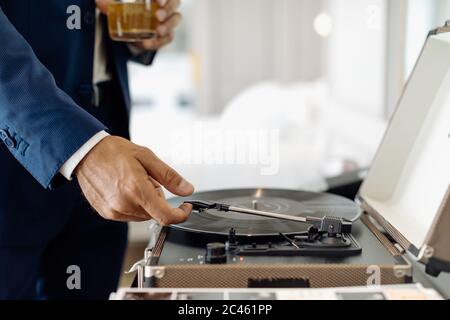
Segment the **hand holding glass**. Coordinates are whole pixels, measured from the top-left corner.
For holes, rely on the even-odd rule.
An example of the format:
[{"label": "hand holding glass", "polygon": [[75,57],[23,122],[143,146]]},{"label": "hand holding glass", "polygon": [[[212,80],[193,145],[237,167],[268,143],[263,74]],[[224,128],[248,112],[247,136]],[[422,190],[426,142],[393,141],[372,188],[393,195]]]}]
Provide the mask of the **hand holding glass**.
[{"label": "hand holding glass", "polygon": [[114,0],[109,4],[107,13],[108,17],[108,25],[110,36],[114,41],[135,42],[155,38],[157,35],[157,28],[159,24],[156,14],[159,6],[156,0]]}]

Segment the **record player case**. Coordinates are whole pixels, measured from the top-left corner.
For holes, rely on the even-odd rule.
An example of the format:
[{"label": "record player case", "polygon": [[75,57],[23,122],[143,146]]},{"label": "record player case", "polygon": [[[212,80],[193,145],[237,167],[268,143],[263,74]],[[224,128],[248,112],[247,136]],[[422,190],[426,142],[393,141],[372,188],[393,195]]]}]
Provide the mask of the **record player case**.
[{"label": "record player case", "polygon": [[402,284],[411,282],[412,270],[411,265],[398,249],[390,242],[386,236],[377,229],[368,216],[364,215],[354,226],[354,235],[363,249],[362,254],[357,256],[341,258],[311,257],[307,256],[283,257],[238,257],[235,261],[229,258],[228,263],[211,265],[201,264],[197,256],[204,251],[204,246],[211,241],[220,241],[216,236],[210,239],[206,236],[193,236],[181,231],[168,228],[162,229],[152,253],[151,266],[144,266],[145,278],[145,287],[172,288],[218,288],[293,287],[320,288],[346,286],[359,286],[385,284]]},{"label": "record player case", "polygon": [[[219,241],[216,234],[211,240],[208,235],[190,236],[185,232],[171,228],[162,228],[142,263],[135,266],[140,273],[138,285],[165,288],[234,288],[257,287],[335,287],[396,284],[412,282],[412,266],[408,259],[415,259],[426,265],[428,273],[435,276],[442,271],[450,272],[450,232],[450,165],[450,130],[450,110],[450,24],[432,31],[429,36],[369,173],[360,190],[356,202],[363,212],[359,220],[354,223],[353,236],[363,249],[360,255],[345,258],[296,256],[292,257],[241,257],[224,264],[207,265],[199,263],[198,255],[210,241]],[[172,204],[177,205],[180,199],[173,199]],[[434,164],[430,169],[431,158]]]}]

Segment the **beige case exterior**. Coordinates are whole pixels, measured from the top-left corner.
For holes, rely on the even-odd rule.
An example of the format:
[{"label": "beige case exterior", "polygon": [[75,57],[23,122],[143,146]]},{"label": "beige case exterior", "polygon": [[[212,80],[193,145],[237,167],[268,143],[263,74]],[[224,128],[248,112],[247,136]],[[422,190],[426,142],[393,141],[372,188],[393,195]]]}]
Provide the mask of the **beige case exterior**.
[{"label": "beige case exterior", "polygon": [[[245,288],[252,287],[251,283],[261,280],[272,281],[282,280],[294,283],[300,279],[304,279],[307,284],[305,287],[316,288],[348,287],[357,286],[366,286],[370,280],[368,274],[369,266],[363,266],[339,264],[333,265],[334,264],[322,265],[318,264],[306,265],[282,265],[273,264],[269,265],[248,265],[244,266],[230,265],[220,265],[216,266],[206,265],[166,266],[154,268],[160,269],[159,278],[155,277],[154,287],[161,288]],[[404,284],[409,282],[406,276],[397,277],[393,265],[380,265],[381,285],[385,285]]]},{"label": "beige case exterior", "polygon": [[161,288],[245,288],[252,287],[259,281],[269,282],[275,281],[286,281],[295,284],[303,280],[306,287],[315,288],[348,287],[374,285],[393,285],[410,283],[412,279],[412,266],[377,227],[372,223],[368,216],[364,215],[361,219],[367,228],[366,232],[371,232],[383,246],[392,256],[395,263],[384,265],[326,264],[280,264],[216,265],[158,265],[159,257],[163,249],[167,234],[164,230],[160,234],[152,254],[154,266],[148,268],[149,275],[154,279],[150,287]]}]

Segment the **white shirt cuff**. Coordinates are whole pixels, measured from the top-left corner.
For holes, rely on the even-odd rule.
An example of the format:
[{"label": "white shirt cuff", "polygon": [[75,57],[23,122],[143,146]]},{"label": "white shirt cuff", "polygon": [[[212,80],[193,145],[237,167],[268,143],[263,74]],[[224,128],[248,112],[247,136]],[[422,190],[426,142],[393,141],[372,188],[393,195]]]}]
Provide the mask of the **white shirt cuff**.
[{"label": "white shirt cuff", "polygon": [[101,141],[109,135],[106,131],[101,131],[95,135],[89,140],[70,158],[64,164],[58,172],[63,175],[67,180],[72,180],[72,175],[75,169],[78,165],[89,152]]}]

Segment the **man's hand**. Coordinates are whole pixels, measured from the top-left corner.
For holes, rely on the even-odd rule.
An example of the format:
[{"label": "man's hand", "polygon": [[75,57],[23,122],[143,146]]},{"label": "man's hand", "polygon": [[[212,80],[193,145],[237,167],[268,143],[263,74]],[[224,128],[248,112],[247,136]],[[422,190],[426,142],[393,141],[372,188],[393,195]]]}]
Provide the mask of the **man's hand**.
[{"label": "man's hand", "polygon": [[[145,40],[137,43],[132,43],[140,48],[150,51],[155,51],[167,45],[173,41],[174,34],[174,30],[181,21],[183,16],[177,11],[180,5],[180,0],[156,0],[161,8],[157,10],[156,16],[160,23],[157,30],[157,37],[154,39]],[[96,0],[97,7],[99,8],[102,13],[106,14],[108,5],[113,0]]]},{"label": "man's hand", "polygon": [[192,205],[183,205],[178,208],[171,208],[162,195],[161,185],[173,193],[180,196],[190,196],[194,190],[193,186],[157,157],[154,153],[147,149],[136,145],[122,138],[110,136],[106,138],[93,148],[78,166],[75,171],[80,186],[85,196],[94,209],[105,219],[119,221],[143,221],[154,219],[162,225],[177,224],[186,221],[192,210]]}]

